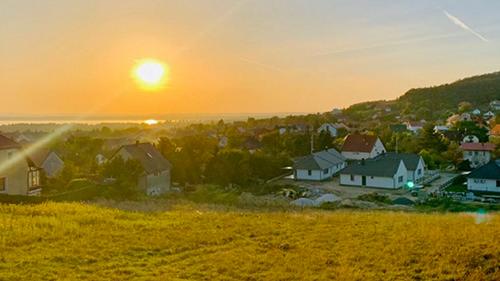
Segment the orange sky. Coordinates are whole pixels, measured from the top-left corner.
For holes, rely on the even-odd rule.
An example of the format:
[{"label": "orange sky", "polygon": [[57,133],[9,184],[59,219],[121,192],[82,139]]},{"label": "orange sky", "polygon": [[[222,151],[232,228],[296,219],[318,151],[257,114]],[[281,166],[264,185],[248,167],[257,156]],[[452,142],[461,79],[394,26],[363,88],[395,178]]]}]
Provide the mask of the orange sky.
[{"label": "orange sky", "polygon": [[[448,82],[473,74],[495,71],[500,61],[496,53],[499,48],[492,25],[496,16],[485,12],[494,8],[483,5],[485,15],[467,17],[489,41],[484,42],[452,24],[440,10],[429,4],[402,3],[372,6],[366,0],[355,5],[347,1],[152,1],[90,1],[85,0],[63,1],[17,1],[5,0],[0,2],[0,88],[2,108],[0,115],[17,114],[51,115],[64,114],[127,114],[305,112],[324,111],[362,101],[395,98],[410,88]],[[170,66],[170,81],[167,88],[154,93],[141,91],[130,77],[130,72],[136,60],[147,57],[162,60]],[[451,13],[467,16],[468,7],[449,6]]]}]

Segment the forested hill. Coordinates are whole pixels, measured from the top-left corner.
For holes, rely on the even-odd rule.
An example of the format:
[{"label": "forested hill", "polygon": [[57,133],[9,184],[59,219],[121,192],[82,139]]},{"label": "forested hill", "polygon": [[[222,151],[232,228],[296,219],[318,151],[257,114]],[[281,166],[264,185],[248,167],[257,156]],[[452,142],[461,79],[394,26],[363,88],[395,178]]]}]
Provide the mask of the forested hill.
[{"label": "forested hill", "polygon": [[344,113],[356,120],[364,120],[373,116],[382,108],[390,107],[393,110],[389,113],[385,113],[377,119],[384,118],[390,120],[393,116],[401,115],[402,117],[419,120],[424,119],[429,121],[445,119],[452,114],[457,112],[460,103],[465,102],[470,103],[471,109],[478,108],[482,111],[489,110],[489,103],[494,100],[500,100],[500,72],[496,72],[463,79],[449,84],[445,84],[431,87],[411,89],[396,100],[388,101],[381,101],[365,102],[353,105],[346,109]]},{"label": "forested hill", "polygon": [[452,83],[438,86],[423,88],[411,89],[396,101],[404,104],[409,103],[417,108],[425,106],[433,111],[452,110],[456,110],[459,103],[464,101],[469,102],[475,107],[482,109],[487,109],[489,102],[496,99],[500,99],[500,72],[486,74],[463,79]]}]

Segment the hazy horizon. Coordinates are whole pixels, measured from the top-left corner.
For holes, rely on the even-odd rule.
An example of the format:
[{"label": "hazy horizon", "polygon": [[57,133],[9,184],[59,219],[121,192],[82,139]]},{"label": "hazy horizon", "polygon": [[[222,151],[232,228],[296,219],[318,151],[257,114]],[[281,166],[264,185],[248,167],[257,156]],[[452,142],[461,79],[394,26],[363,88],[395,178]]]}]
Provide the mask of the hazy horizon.
[{"label": "hazy horizon", "polygon": [[[465,77],[498,71],[500,60],[498,55],[500,23],[496,14],[500,7],[499,1],[377,1],[259,1],[129,1],[48,1],[0,1],[0,35],[3,39],[0,45],[0,80],[3,109],[1,115],[39,116],[70,115],[235,114],[246,114],[323,112],[366,101],[395,99],[411,88],[432,86],[452,82]],[[135,84],[130,72],[138,61],[145,58],[152,58],[167,65],[168,75],[164,88],[156,91],[145,91]]]}]

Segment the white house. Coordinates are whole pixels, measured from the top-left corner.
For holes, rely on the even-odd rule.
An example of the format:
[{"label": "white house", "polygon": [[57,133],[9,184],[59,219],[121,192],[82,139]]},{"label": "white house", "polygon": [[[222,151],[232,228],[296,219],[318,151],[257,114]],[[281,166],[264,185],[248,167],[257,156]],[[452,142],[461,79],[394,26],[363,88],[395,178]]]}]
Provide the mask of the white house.
[{"label": "white house", "polygon": [[383,153],[385,153],[386,149],[381,141],[377,136],[367,135],[354,134],[350,134],[345,138],[341,154],[346,158],[351,160],[355,160],[368,159],[373,158]]},{"label": "white house", "polygon": [[317,132],[320,133],[324,131],[330,134],[330,136],[335,137],[338,135],[337,129],[334,124],[328,123],[324,123],[318,128]]},{"label": "white house", "polygon": [[407,121],[406,124],[407,130],[413,132],[413,133],[417,133],[418,131],[422,130],[423,127],[425,123],[423,122],[419,122]]},{"label": "white house", "polygon": [[41,193],[40,170],[33,162],[30,158],[26,156],[20,144],[0,134],[0,194],[21,195],[40,195]]},{"label": "white house", "polygon": [[319,151],[306,156],[300,158],[296,160],[293,166],[294,172],[294,179],[299,180],[309,180],[318,181],[330,179],[335,174],[346,166],[346,159],[339,152],[334,149],[329,149],[327,150]]},{"label": "white house", "polygon": [[363,187],[369,187],[391,189],[397,189],[402,187],[407,184],[408,178],[408,170],[405,165],[404,161],[395,157],[381,157],[374,159],[362,160],[348,166],[340,172],[340,184],[343,185]]},{"label": "white house", "polygon": [[412,181],[414,183],[420,183],[425,175],[425,169],[426,165],[423,159],[420,155],[411,153],[404,153],[388,152],[377,157],[376,160],[383,157],[388,158],[392,158],[398,160],[402,160],[404,163],[408,171],[407,178],[408,181]]},{"label": "white house", "polygon": [[228,144],[228,138],[225,136],[221,136],[219,139],[218,146],[221,148],[225,148]]},{"label": "white house", "polygon": [[164,193],[170,189],[171,181],[171,165],[169,161],[163,157],[159,151],[150,143],[141,143],[137,142],[136,144],[122,146],[111,159],[113,161],[116,157],[120,157],[126,161],[132,159],[138,161],[141,165],[144,171],[138,180],[138,188],[144,191],[149,195],[158,195]]},{"label": "white house", "polygon": [[500,160],[494,160],[472,171],[467,177],[467,186],[468,190],[473,192],[488,193],[500,193]]},{"label": "white house", "polygon": [[469,160],[471,168],[475,168],[481,166],[487,163],[491,160],[491,155],[495,148],[495,144],[491,143],[463,143],[460,147],[463,152],[463,160]]},{"label": "white house", "polygon": [[483,117],[484,119],[488,120],[496,116],[495,113],[491,112],[493,111],[489,111],[485,113],[484,112]]},{"label": "white house", "polygon": [[473,135],[467,135],[463,138],[462,143],[479,143],[479,138],[477,136]]},{"label": "white house", "polygon": [[481,112],[480,110],[476,108],[476,110],[475,108],[472,112],[471,110],[471,114],[478,116],[482,113]]},{"label": "white house", "polygon": [[500,109],[500,100],[495,100],[491,102],[490,103],[490,108],[495,111],[499,111]]}]

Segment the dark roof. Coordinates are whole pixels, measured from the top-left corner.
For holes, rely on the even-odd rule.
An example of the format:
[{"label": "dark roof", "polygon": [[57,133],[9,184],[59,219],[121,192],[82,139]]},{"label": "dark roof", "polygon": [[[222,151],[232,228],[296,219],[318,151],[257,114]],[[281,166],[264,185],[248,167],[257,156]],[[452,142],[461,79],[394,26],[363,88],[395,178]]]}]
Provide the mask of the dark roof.
[{"label": "dark roof", "polygon": [[404,153],[388,152],[378,156],[377,158],[390,157],[390,158],[399,159],[403,161],[407,169],[411,171],[415,171],[417,168],[419,161],[421,157],[417,154],[409,153]]},{"label": "dark roof", "polygon": [[29,154],[29,157],[33,162],[36,166],[40,167],[44,164],[43,163],[47,158],[51,151],[50,150],[41,148],[34,151]]},{"label": "dark roof", "polygon": [[6,149],[17,148],[21,148],[21,145],[13,140],[7,137],[0,134],[0,149]]},{"label": "dark roof", "polygon": [[468,178],[485,179],[487,179],[500,180],[500,159],[498,160],[493,160],[486,164],[472,171],[468,176]]},{"label": "dark roof", "polygon": [[395,199],[391,202],[395,205],[406,205],[406,206],[410,205],[414,205],[416,203],[410,199],[409,199],[405,197],[399,197]]},{"label": "dark roof", "polygon": [[332,166],[343,163],[347,160],[340,153],[334,149],[328,149],[311,154],[297,159],[294,164],[294,169],[313,170],[321,170],[332,167]]},{"label": "dark roof", "polygon": [[352,164],[343,169],[340,173],[343,174],[348,174],[369,176],[388,177],[393,177],[397,171],[402,160],[391,157],[382,157],[384,158],[379,158],[359,161]]},{"label": "dark roof", "polygon": [[345,139],[344,144],[341,151],[356,152],[371,152],[378,138],[377,136],[367,135],[353,134],[349,134]]},{"label": "dark roof", "polygon": [[134,159],[139,161],[147,174],[152,173],[164,171],[170,169],[171,165],[169,161],[163,157],[163,156],[152,144],[148,143],[140,143],[138,144],[126,145],[121,147],[121,149],[125,149],[132,157]]}]

